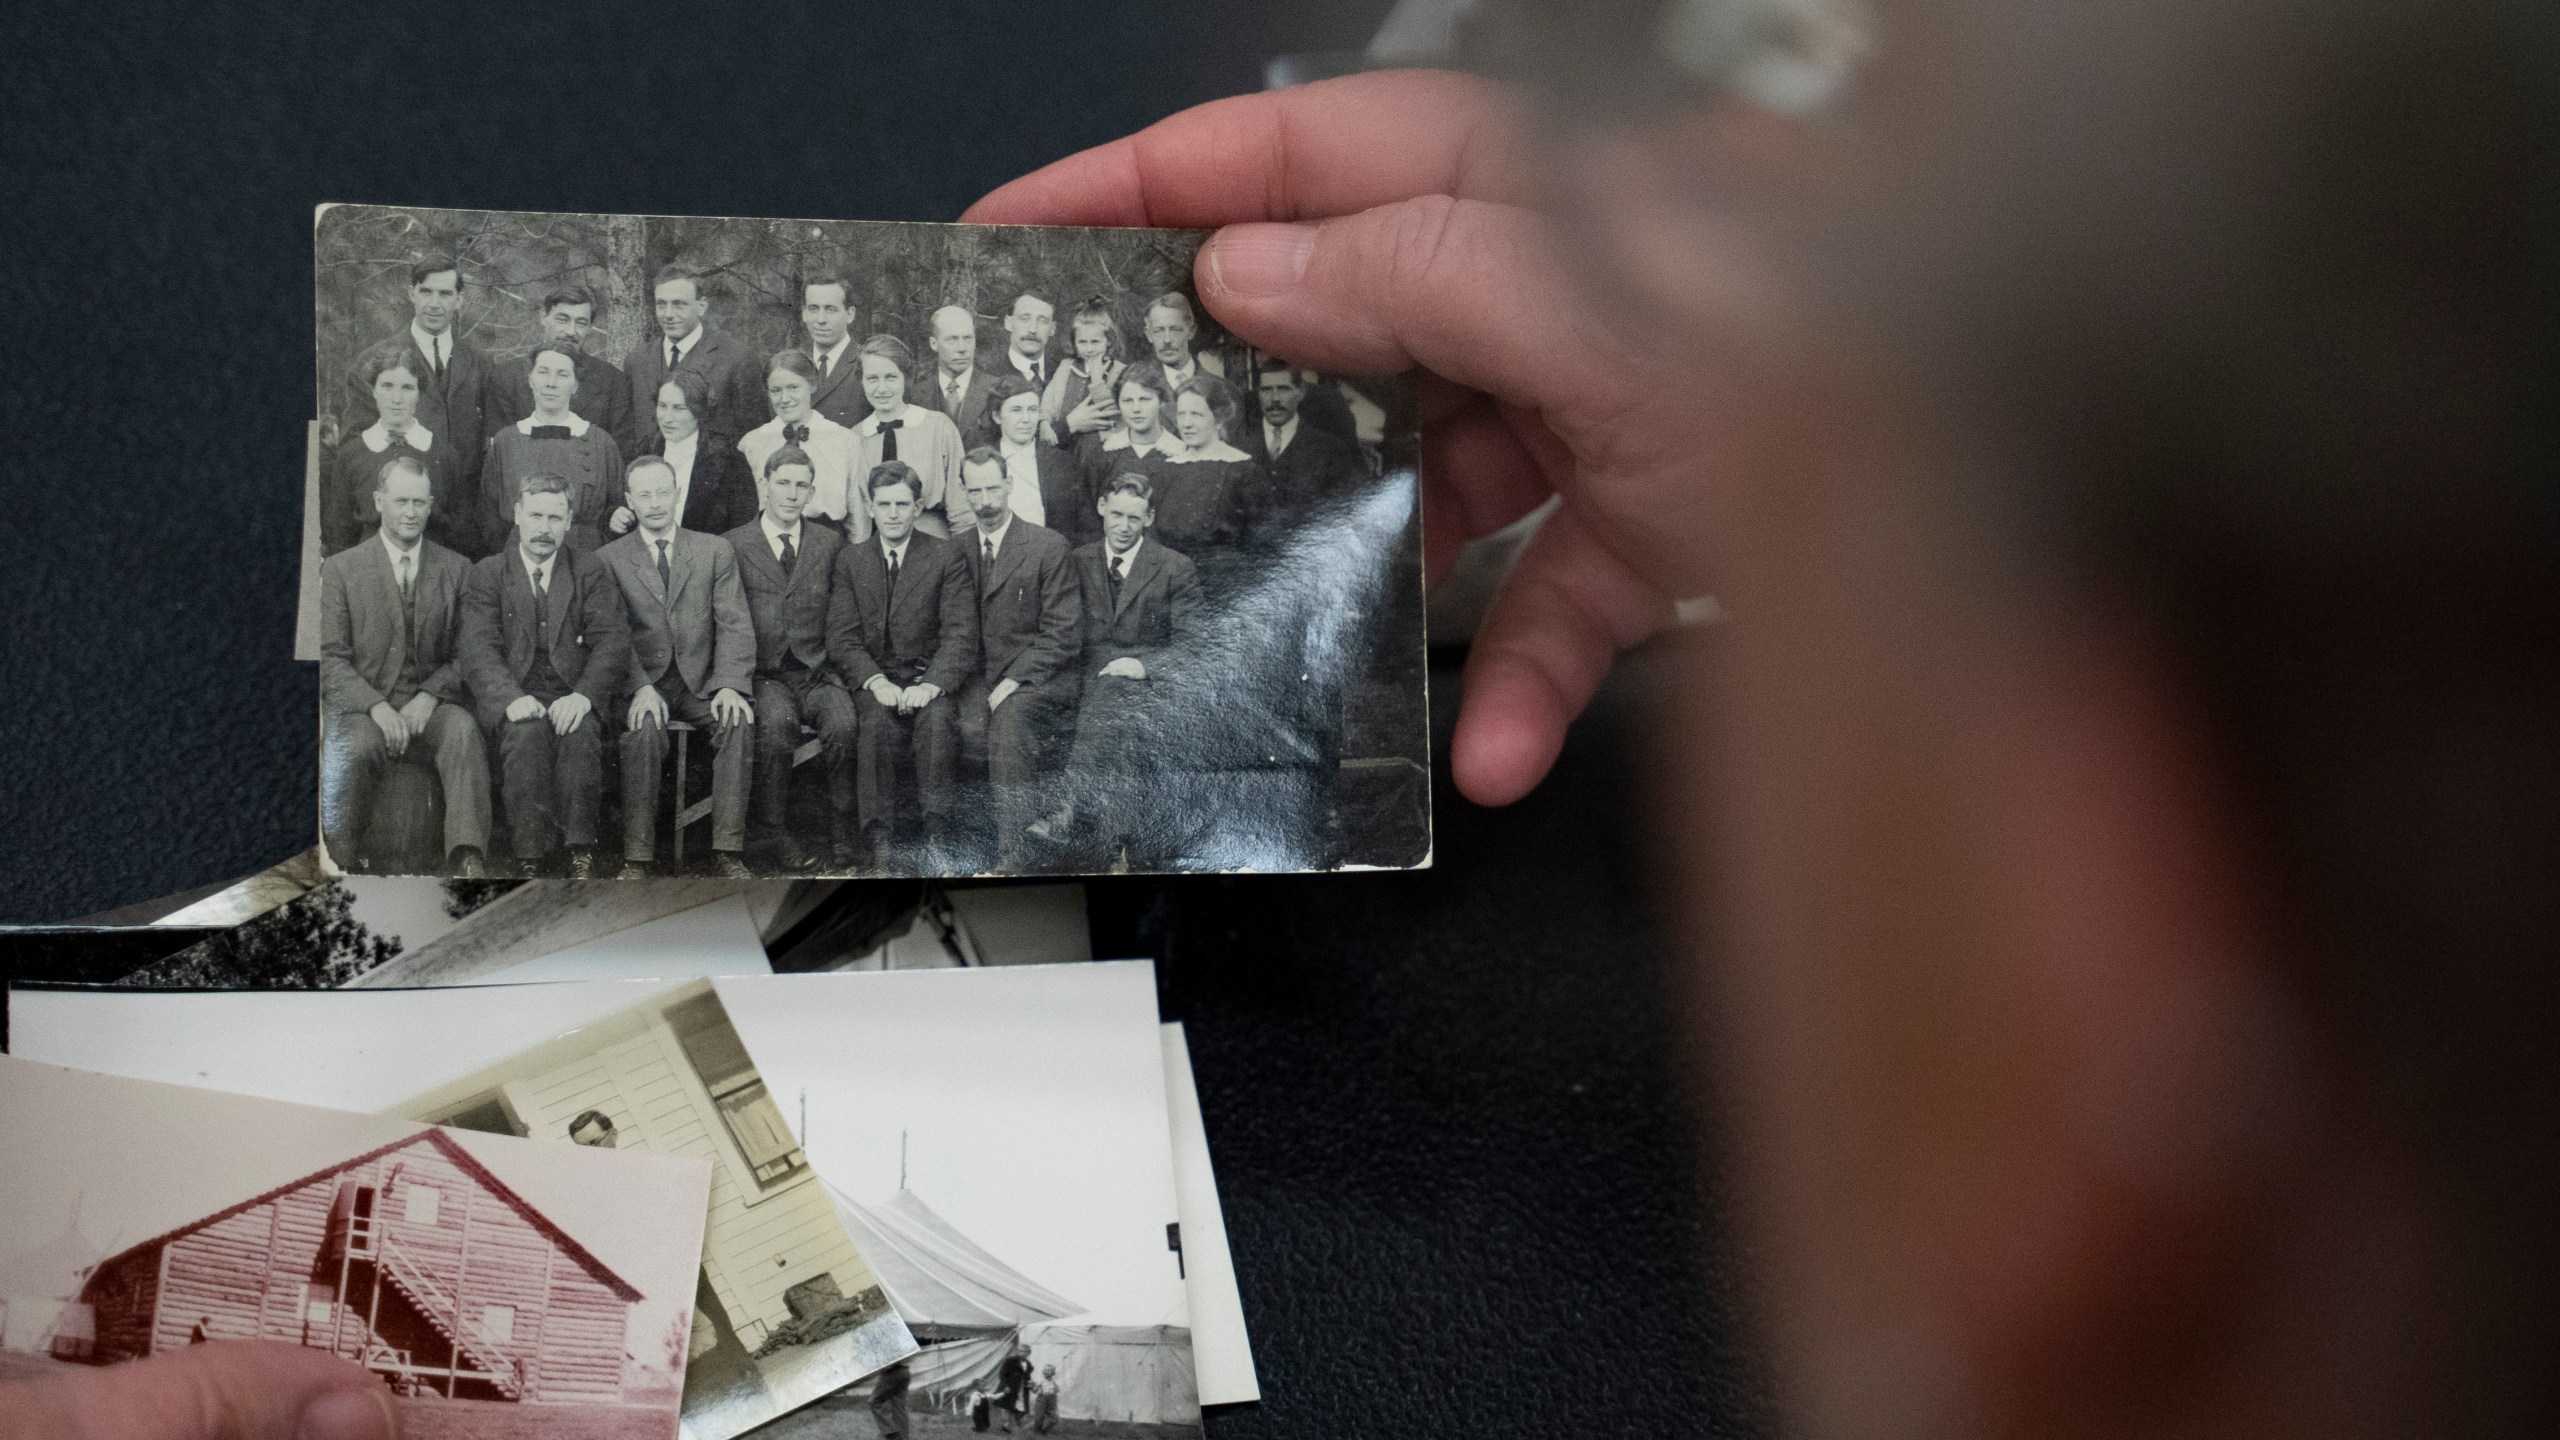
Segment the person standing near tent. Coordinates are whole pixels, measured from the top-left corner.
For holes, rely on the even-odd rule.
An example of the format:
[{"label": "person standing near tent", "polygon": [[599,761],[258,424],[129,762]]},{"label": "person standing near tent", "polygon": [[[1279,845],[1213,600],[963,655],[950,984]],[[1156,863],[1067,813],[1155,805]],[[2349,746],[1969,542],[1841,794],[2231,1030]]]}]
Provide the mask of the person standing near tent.
[{"label": "person standing near tent", "polygon": [[880,1440],[907,1440],[909,1433],[908,1397],[912,1379],[909,1362],[902,1360],[880,1373],[868,1402],[870,1413]]},{"label": "person standing near tent", "polygon": [[1031,1425],[1035,1433],[1047,1435],[1055,1428],[1058,1420],[1059,1392],[1055,1363],[1041,1367],[1039,1378],[1034,1382],[1031,1391]]}]

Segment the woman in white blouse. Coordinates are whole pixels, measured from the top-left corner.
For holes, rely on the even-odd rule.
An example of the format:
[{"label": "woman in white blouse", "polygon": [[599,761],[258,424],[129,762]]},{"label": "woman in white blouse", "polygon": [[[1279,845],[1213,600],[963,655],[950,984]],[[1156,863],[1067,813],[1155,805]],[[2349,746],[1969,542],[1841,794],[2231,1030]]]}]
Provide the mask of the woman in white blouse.
[{"label": "woman in white blouse", "polygon": [[[941,537],[975,525],[967,504],[959,502],[958,463],[964,451],[956,424],[940,411],[907,402],[907,385],[913,357],[908,347],[893,336],[875,335],[860,345],[861,383],[873,412],[853,427],[855,475],[867,479],[873,467],[889,460],[899,460],[915,472],[923,485],[917,527]],[[867,537],[867,527],[853,538]]]},{"label": "woman in white blouse", "polygon": [[788,442],[809,454],[814,468],[815,491],[804,514],[860,540],[868,537],[869,521],[865,508],[853,503],[853,475],[868,473],[868,466],[856,470],[854,434],[813,408],[818,369],[808,353],[793,348],[773,353],[767,365],[766,393],[775,418],[742,436],[737,445],[753,474],[761,475],[766,460]]}]

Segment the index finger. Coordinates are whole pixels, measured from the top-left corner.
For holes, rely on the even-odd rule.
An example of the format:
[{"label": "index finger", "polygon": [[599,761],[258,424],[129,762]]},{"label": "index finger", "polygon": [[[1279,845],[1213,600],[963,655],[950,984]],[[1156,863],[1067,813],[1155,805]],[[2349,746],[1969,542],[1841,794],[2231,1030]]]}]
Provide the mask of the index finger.
[{"label": "index finger", "polygon": [[970,223],[1211,228],[1246,221],[1286,221],[1342,215],[1426,193],[1507,202],[1524,201],[1531,187],[1506,92],[1490,81],[1445,72],[1416,70],[1363,74],[1201,104],[1135,134],[1067,157],[987,194],[959,218]]}]

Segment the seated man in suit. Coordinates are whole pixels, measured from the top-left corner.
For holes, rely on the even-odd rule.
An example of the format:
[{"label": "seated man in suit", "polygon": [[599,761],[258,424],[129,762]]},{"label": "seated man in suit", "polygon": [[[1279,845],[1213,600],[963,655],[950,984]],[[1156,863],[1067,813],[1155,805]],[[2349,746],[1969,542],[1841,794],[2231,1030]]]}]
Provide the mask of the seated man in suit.
[{"label": "seated man in suit", "polygon": [[461,608],[469,562],[424,536],[435,497],[428,467],[414,457],[401,454],[379,469],[372,499],[382,521],[376,534],[322,563],[322,808],[325,842],[334,861],[351,871],[369,868],[361,844],[386,767],[402,762],[433,767],[444,793],[443,851],[452,876],[482,878],[490,820],[489,777],[483,739],[462,705],[467,693],[456,660]]},{"label": "seated man in suit", "polygon": [[1010,507],[1015,517],[1058,531],[1073,547],[1099,535],[1077,458],[1045,438],[1040,393],[1018,376],[1004,375],[993,382],[989,394],[996,449],[1013,484]]},{"label": "seated man in suit", "polygon": [[974,577],[959,544],[919,531],[922,482],[904,462],[878,464],[865,480],[873,534],[839,552],[829,616],[829,659],[856,695],[858,843],[870,854],[838,859],[843,869],[883,860],[901,839],[900,787],[913,774],[925,845],[938,859],[948,851],[956,790],[956,693],[978,664],[978,613]]},{"label": "seated man in suit", "polygon": [[1177,822],[1196,808],[1161,803],[1162,787],[1199,768],[1193,741],[1203,728],[1182,715],[1187,698],[1177,688],[1181,661],[1196,653],[1200,587],[1194,562],[1146,535],[1154,517],[1152,482],[1139,473],[1114,476],[1096,507],[1104,537],[1075,551],[1084,620],[1080,660],[1081,694],[1073,745],[1065,771],[1071,792],[1069,809],[1034,828],[1038,838],[1078,842],[1097,867],[1107,867],[1125,846],[1133,869],[1160,869],[1182,856],[1186,829]]},{"label": "seated man in suit", "polygon": [[748,701],[756,655],[755,636],[733,550],[726,539],[681,528],[675,470],[660,456],[635,459],[626,474],[626,502],[636,518],[635,530],[597,551],[620,587],[630,621],[632,649],[626,728],[619,742],[625,837],[622,879],[648,878],[654,857],[660,776],[668,746],[666,724],[671,718],[707,735],[714,748],[712,850],[716,874],[732,879],[755,878],[743,861],[756,716]]},{"label": "seated man in suit", "polygon": [[833,566],[845,537],[828,526],[806,523],[805,512],[815,491],[815,464],[808,453],[788,443],[765,459],[762,478],[763,508],[757,519],[724,536],[735,554],[756,643],[753,708],[757,720],[752,815],[768,862],[795,874],[814,870],[818,861],[793,837],[788,824],[794,753],[804,721],[818,729],[835,847],[848,856],[854,851],[852,757],[856,735],[856,712],[826,649]]},{"label": "seated man in suit", "polygon": [[522,479],[513,515],[514,541],[473,566],[465,589],[460,644],[462,669],[485,729],[497,738],[500,780],[518,874],[540,875],[556,848],[567,845],[569,878],[596,879],[594,855],[602,790],[602,724],[591,717],[596,705],[613,700],[629,665],[629,626],[620,591],[602,564],[565,544],[570,525],[569,484],[562,476],[538,472]]},{"label": "seated man in suit", "polygon": [[1267,468],[1274,501],[1270,518],[1284,526],[1308,519],[1357,485],[1367,474],[1367,463],[1358,445],[1330,429],[1310,423],[1301,411],[1310,393],[1312,375],[1276,361],[1266,361],[1256,379],[1262,417],[1247,447]]},{"label": "seated man in suit", "polygon": [[947,305],[935,310],[930,320],[929,346],[935,363],[911,390],[912,402],[941,412],[951,419],[964,444],[977,444],[989,416],[989,391],[1000,375],[977,365],[978,342],[975,317],[965,306]]},{"label": "seated man in suit", "polygon": [[999,864],[1012,868],[1024,862],[1024,834],[1048,810],[1043,792],[1059,737],[1072,713],[1078,676],[1074,662],[1081,640],[1082,606],[1069,547],[1058,533],[1015,517],[1010,508],[1014,482],[994,447],[982,446],[968,452],[961,465],[962,491],[975,519],[973,532],[954,537],[972,566],[979,612],[982,663],[959,697],[958,715],[964,764],[970,774],[986,777]]}]

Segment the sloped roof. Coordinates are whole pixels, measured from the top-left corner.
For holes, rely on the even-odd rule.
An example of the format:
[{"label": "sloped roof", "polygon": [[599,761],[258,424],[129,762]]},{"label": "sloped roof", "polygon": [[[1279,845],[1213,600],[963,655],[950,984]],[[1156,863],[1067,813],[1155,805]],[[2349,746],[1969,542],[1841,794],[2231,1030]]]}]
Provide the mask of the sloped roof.
[{"label": "sloped roof", "polygon": [[98,1259],[104,1250],[81,1230],[76,1215],[51,1239],[0,1262],[0,1300],[15,1295],[67,1298],[81,1287],[83,1271]]},{"label": "sloped roof", "polygon": [[862,1204],[828,1186],[844,1224],[900,1314],[922,1339],[1003,1332],[1084,1312],[1085,1307],[1038,1284],[969,1239],[911,1191],[902,1190],[876,1206]]},{"label": "sloped roof", "polygon": [[641,1293],[505,1184],[442,1129],[432,1127],[313,1172],[127,1248],[98,1266],[93,1275],[130,1255],[162,1246],[215,1224],[302,1187],[408,1147],[424,1143],[438,1149],[497,1198],[507,1204],[603,1284],[625,1300],[640,1300]]}]

